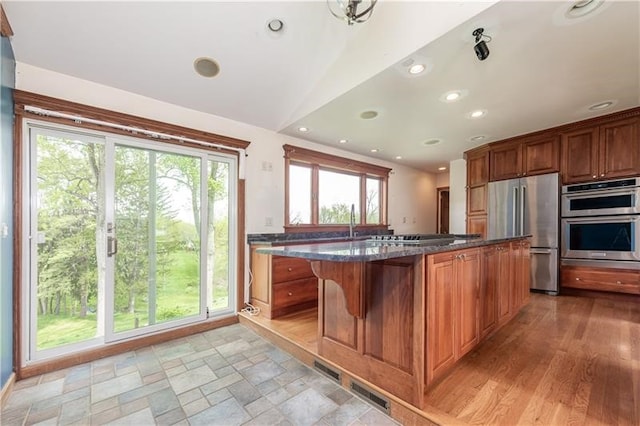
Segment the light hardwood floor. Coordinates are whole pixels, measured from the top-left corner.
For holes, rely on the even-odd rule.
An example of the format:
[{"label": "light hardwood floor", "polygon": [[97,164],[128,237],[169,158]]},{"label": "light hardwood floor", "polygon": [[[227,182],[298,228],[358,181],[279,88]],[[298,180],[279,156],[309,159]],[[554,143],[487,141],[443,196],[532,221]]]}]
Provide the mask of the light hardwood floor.
[{"label": "light hardwood floor", "polygon": [[[425,417],[445,419],[442,423],[471,424],[527,424],[560,425],[575,424],[640,425],[640,299],[618,300],[570,296],[553,297],[540,294],[532,294],[531,301],[516,318],[465,357],[446,378],[427,391],[424,412]],[[274,331],[312,353],[317,353],[317,311],[309,310],[275,320],[252,317],[257,324]]]}]

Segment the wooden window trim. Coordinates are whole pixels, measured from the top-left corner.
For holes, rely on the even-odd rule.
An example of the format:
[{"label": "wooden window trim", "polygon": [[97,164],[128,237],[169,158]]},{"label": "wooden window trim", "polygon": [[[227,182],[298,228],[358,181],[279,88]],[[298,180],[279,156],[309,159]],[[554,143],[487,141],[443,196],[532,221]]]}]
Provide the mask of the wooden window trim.
[{"label": "wooden window trim", "polygon": [[0,35],[3,37],[10,37],[14,35],[14,34],[7,17],[3,8],[1,4],[0,5]]},{"label": "wooden window trim", "polygon": [[[290,145],[283,145],[285,164],[285,223],[284,228],[286,233],[323,231],[332,232],[344,231],[349,229],[348,225],[336,224],[319,224],[319,210],[317,190],[319,186],[319,171],[324,170],[358,176],[360,180],[360,198],[359,202],[360,212],[358,223],[356,227],[358,231],[371,231],[381,229],[388,229],[387,219],[388,215],[388,177],[392,169],[376,165],[337,156]],[[289,168],[291,164],[303,166],[308,165],[311,169],[312,190],[311,203],[311,224],[291,224],[289,213]],[[366,224],[365,210],[366,206],[366,178],[380,179],[380,224]]]},{"label": "wooden window trim", "polygon": [[[14,369],[18,380],[46,372],[64,368],[142,347],[167,341],[238,322],[236,317],[224,318],[217,320],[206,320],[202,322],[146,335],[119,342],[106,344],[98,348],[88,349],[48,360],[22,365],[22,319],[23,299],[22,295],[23,225],[23,203],[29,201],[23,199],[23,187],[24,171],[22,166],[24,153],[23,132],[24,120],[31,118],[39,121],[56,123],[82,129],[87,129],[151,140],[159,144],[170,144],[235,155],[239,157],[240,153],[237,149],[245,149],[250,142],[153,120],[85,105],[29,92],[14,90],[14,108],[15,114],[13,146],[14,150],[13,163],[14,171],[13,194],[14,203],[13,210],[14,235],[13,244],[13,331],[13,359]],[[238,177],[237,194],[238,209],[237,236],[237,297],[236,310],[240,311],[244,305],[245,233],[246,194],[245,180]],[[125,126],[131,126],[150,131],[188,138],[229,147],[211,147],[189,142],[184,142],[154,138],[143,134],[133,134],[129,131],[73,120],[35,114],[24,109],[27,105],[49,110]]]}]

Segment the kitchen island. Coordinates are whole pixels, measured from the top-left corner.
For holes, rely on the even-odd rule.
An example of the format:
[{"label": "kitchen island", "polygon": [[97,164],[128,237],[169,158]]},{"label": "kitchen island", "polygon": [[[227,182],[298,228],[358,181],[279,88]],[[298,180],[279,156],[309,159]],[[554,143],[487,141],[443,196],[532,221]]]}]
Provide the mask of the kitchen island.
[{"label": "kitchen island", "polygon": [[318,279],[318,333],[317,350],[319,358],[329,361],[331,367],[363,379],[368,383],[421,409],[428,388],[446,375],[459,359],[512,318],[529,299],[529,245],[527,239],[522,237],[497,240],[485,240],[435,237],[417,242],[356,240],[314,244],[303,244],[258,248],[257,252],[274,256],[293,257],[309,261],[313,272]]}]

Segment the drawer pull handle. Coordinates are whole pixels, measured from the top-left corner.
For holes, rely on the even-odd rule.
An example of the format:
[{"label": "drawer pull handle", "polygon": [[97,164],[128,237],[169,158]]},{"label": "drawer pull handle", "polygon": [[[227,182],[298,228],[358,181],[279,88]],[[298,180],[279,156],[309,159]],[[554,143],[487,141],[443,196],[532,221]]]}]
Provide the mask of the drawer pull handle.
[{"label": "drawer pull handle", "polygon": [[292,292],[288,292],[288,296],[292,296]]},{"label": "drawer pull handle", "polygon": [[575,278],[576,281],[580,281],[580,278],[578,277]]},{"label": "drawer pull handle", "polygon": [[621,281],[616,281],[616,284],[622,284]]},{"label": "drawer pull handle", "polygon": [[287,268],[288,272],[292,272],[292,268],[290,267]]}]

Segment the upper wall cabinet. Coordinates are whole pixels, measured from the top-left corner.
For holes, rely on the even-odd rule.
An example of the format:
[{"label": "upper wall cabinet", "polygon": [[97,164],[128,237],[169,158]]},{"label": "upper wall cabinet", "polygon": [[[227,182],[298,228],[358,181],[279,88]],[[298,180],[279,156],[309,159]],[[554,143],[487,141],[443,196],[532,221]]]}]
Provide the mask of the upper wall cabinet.
[{"label": "upper wall cabinet", "polygon": [[563,182],[565,184],[640,175],[640,121],[639,117],[634,117],[567,132],[562,134],[562,160]]},{"label": "upper wall cabinet", "polygon": [[490,180],[494,181],[555,172],[559,171],[560,159],[560,138],[557,134],[520,138],[503,142],[492,144],[490,151]]}]

